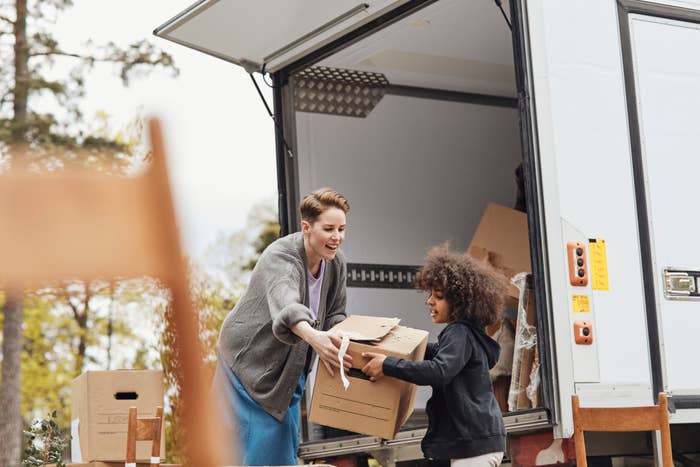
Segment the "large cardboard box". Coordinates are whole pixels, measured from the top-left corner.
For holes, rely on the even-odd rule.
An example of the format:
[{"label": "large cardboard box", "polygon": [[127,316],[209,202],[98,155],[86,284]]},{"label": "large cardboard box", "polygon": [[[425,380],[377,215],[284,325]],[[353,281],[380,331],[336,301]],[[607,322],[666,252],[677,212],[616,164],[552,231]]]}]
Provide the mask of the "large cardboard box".
[{"label": "large cardboard box", "polygon": [[[139,417],[155,416],[156,406],[163,406],[163,375],[161,370],[117,370],[115,371],[87,371],[76,378],[72,383],[71,431],[71,453],[73,462],[108,461],[125,461],[126,449],[129,407],[136,407]],[[151,441],[137,442],[136,455],[138,461],[150,461]],[[160,456],[165,457],[165,438],[163,429],[161,436]]]},{"label": "large cardboard box", "polygon": [[[473,236],[467,251],[469,255],[477,259],[486,261],[505,275],[509,279],[519,272],[531,272],[529,238],[527,217],[525,213],[494,203],[489,203]],[[519,296],[519,291],[515,286],[511,285],[508,292],[509,300],[509,306],[516,307]]]},{"label": "large cardboard box", "polygon": [[373,383],[360,371],[369,360],[361,356],[363,352],[374,352],[411,360],[422,360],[427,346],[428,332],[398,325],[399,319],[353,315],[334,327],[333,331],[346,333],[351,339],[347,353],[353,357],[353,367],[348,373],[349,387],[345,391],[338,371],[332,378],[321,364],[316,374],[309,418],[312,422],[324,425],[388,439],[392,439],[413,412],[416,394],[416,385],[393,378],[385,377]]}]

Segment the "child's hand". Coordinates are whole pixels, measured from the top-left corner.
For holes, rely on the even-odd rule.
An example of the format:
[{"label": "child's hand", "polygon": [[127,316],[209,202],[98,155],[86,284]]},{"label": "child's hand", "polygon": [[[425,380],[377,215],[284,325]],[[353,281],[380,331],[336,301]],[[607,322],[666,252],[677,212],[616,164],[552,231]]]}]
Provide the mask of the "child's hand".
[{"label": "child's hand", "polygon": [[379,379],[384,376],[383,369],[383,363],[386,357],[385,355],[376,353],[367,352],[363,352],[361,356],[372,359],[363,367],[362,372],[369,376],[370,376],[370,381],[375,381]]}]

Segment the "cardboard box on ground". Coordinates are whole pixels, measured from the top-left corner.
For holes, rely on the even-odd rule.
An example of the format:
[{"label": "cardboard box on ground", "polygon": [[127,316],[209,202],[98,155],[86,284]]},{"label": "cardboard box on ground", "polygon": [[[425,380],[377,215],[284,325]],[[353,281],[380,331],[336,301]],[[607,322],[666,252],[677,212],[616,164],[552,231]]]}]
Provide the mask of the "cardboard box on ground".
[{"label": "cardboard box on ground", "polygon": [[[73,462],[109,461],[124,462],[126,454],[128,419],[129,407],[136,407],[139,417],[153,417],[157,406],[163,406],[163,375],[161,370],[116,370],[114,371],[87,371],[76,378],[72,383],[71,436],[71,454]],[[137,461],[150,462],[152,445],[150,441],[137,442],[136,453]],[[160,458],[166,458],[164,425],[161,432]]]},{"label": "cardboard box on ground", "polygon": [[362,356],[362,352],[373,352],[411,360],[423,360],[429,332],[398,325],[399,319],[352,315],[332,329],[347,334],[351,340],[347,352],[353,359],[353,367],[348,373],[349,387],[345,391],[338,371],[332,378],[322,366],[318,368],[314,385],[309,420],[315,423],[391,440],[413,412],[416,394],[416,386],[398,379],[386,377],[373,383],[360,371],[369,360]]},{"label": "cardboard box on ground", "polygon": [[[494,203],[489,203],[473,236],[467,251],[470,256],[487,262],[510,279],[519,272],[531,272],[529,235],[527,217],[525,213]],[[487,332],[495,338],[502,346],[502,354],[495,371],[494,391],[502,411],[507,413],[509,393],[517,393],[517,402],[513,408],[515,410],[537,407],[537,395],[533,396],[536,402],[532,403],[524,397],[525,391],[530,382],[530,371],[537,362],[536,348],[522,348],[512,341],[518,334],[519,327],[525,324],[516,322],[520,290],[512,284],[507,291],[506,307],[509,313],[495,325],[487,328]],[[531,290],[526,290],[523,306],[526,310],[527,325],[534,326],[534,301]]]}]

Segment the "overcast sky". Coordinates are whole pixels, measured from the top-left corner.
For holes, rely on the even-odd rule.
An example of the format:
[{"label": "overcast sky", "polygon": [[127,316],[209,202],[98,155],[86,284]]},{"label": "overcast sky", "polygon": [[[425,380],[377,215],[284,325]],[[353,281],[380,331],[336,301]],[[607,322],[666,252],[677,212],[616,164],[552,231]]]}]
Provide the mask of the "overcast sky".
[{"label": "overcast sky", "polygon": [[[207,245],[213,242],[218,232],[231,232],[244,226],[247,213],[253,204],[264,199],[274,200],[277,191],[273,125],[247,74],[239,67],[153,36],[152,30],[192,4],[195,0],[75,0],[75,4],[60,17],[55,29],[55,34],[65,49],[77,48],[88,39],[100,44],[112,41],[121,46],[145,38],[171,54],[181,72],[176,79],[166,72],[156,71],[144,78],[134,79],[129,88],[124,88],[110,65],[99,67],[88,78],[85,105],[87,119],[99,111],[107,111],[118,125],[127,123],[136,115],[156,115],[163,120],[171,177],[184,245],[189,254],[200,259]],[[260,82],[268,100],[271,106],[271,91]]]}]

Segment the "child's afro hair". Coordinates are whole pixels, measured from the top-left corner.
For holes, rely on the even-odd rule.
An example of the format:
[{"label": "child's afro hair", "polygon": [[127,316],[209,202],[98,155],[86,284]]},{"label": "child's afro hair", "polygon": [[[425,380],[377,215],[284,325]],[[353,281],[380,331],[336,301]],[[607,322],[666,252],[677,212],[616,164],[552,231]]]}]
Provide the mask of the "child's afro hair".
[{"label": "child's afro hair", "polygon": [[450,322],[458,320],[465,320],[482,327],[492,324],[499,319],[504,303],[504,296],[508,286],[505,276],[495,271],[487,264],[476,260],[465,254],[456,253],[449,250],[449,245],[445,243],[429,250],[424,264],[417,273],[415,281],[416,288],[429,291],[432,289],[442,291],[450,306]]}]

